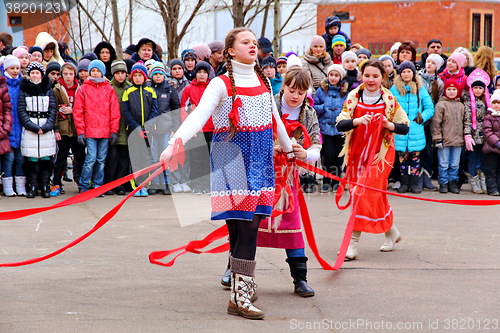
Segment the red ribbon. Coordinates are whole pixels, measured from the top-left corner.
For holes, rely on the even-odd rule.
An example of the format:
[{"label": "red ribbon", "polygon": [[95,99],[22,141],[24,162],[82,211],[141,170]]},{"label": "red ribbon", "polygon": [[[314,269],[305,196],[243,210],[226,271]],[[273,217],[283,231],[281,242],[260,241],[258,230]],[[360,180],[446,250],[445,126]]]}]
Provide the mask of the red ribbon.
[{"label": "red ribbon", "polygon": [[92,229],[60,249],[41,257],[29,259],[22,262],[0,263],[0,267],[14,267],[27,265],[37,263],[53,257],[80,243],[101,228],[105,224],[114,217],[121,208],[125,202],[145,185],[164,171],[164,166],[159,168],[161,161],[149,167],[143,169],[135,173],[119,179],[95,189],[88,191],[68,199],[55,205],[49,207],[29,209],[15,211],[0,213],[0,220],[13,219],[34,214],[38,212],[45,211],[77,203],[86,201],[110,190],[119,185],[150,171],[155,168],[158,168],[142,183],[126,196],[97,222]]},{"label": "red ribbon", "polygon": [[275,208],[273,209],[271,217],[276,217],[281,215],[285,213],[291,213],[295,208],[295,204],[293,196],[293,192],[291,187],[288,183],[288,179],[293,179],[296,187],[300,187],[300,182],[296,176],[295,178],[296,169],[296,165],[293,160],[288,161],[286,153],[279,153],[274,156],[275,186],[275,193],[273,203],[273,207],[276,207],[284,192],[288,199],[288,206],[282,210]]},{"label": "red ribbon", "polygon": [[311,139],[306,127],[304,125],[297,121],[291,121],[287,119],[289,115],[290,114],[283,114],[282,116],[282,120],[285,126],[287,133],[289,137],[294,137],[294,135],[295,131],[299,128],[301,129],[304,136],[303,147],[305,149],[307,149],[311,144]]},{"label": "red ribbon", "polygon": [[178,169],[179,165],[184,166],[185,162],[185,150],[182,139],[181,138],[177,138],[174,142],[173,147],[173,152],[172,156],[170,160],[166,162],[164,168],[167,168],[172,172]]},{"label": "red ribbon", "polygon": [[234,126],[237,127],[240,122],[239,111],[239,107],[242,107],[242,102],[240,98],[238,96],[234,101],[232,105],[232,108],[229,114],[229,117]]}]

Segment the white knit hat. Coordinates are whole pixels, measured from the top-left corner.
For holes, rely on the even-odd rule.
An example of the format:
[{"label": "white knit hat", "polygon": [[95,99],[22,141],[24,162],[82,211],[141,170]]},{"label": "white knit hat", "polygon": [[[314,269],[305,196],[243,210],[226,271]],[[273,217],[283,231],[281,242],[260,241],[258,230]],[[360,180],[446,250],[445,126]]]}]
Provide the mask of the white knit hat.
[{"label": "white knit hat", "polygon": [[4,60],[3,65],[5,70],[11,67],[16,66],[20,67],[20,62],[18,58],[12,55],[7,55]]},{"label": "white knit hat", "polygon": [[346,73],[343,67],[339,64],[334,64],[330,66],[329,66],[327,70],[327,74],[328,74],[332,71],[337,71],[340,75],[342,80],[343,79],[344,79],[346,75]]},{"label": "white knit hat", "polygon": [[342,63],[343,65],[345,61],[349,59],[353,59],[357,62],[358,57],[357,56],[355,52],[351,51],[346,51],[342,53]]},{"label": "white knit hat", "polygon": [[495,100],[498,101],[500,101],[500,89],[496,89],[491,96],[490,100],[491,102]]},{"label": "white knit hat", "polygon": [[293,66],[299,66],[301,69],[302,67],[302,63],[300,59],[300,58],[293,54],[289,56],[287,60],[287,70],[289,69]]},{"label": "white knit hat", "polygon": [[444,64],[444,60],[440,55],[433,53],[431,54],[429,54],[426,61],[431,60],[436,64],[436,70],[439,70],[442,66]]},{"label": "white knit hat", "polygon": [[389,55],[392,55],[393,52],[399,49],[399,48],[401,44],[401,42],[396,42],[391,46]]}]

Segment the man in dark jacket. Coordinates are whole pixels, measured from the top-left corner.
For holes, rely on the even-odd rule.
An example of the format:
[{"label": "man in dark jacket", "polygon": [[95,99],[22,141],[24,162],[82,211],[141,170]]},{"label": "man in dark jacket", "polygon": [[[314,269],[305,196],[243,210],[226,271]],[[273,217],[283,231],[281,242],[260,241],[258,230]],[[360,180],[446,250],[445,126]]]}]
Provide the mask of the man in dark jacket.
[{"label": "man in dark jacket", "polygon": [[448,57],[444,54],[442,52],[442,43],[440,40],[436,39],[431,39],[427,44],[427,51],[421,55],[421,60],[417,63],[419,63],[421,68],[425,68],[427,58],[430,54],[434,53],[439,55],[443,58],[444,62],[441,68],[437,68],[439,74],[440,73],[446,68],[446,65]]}]

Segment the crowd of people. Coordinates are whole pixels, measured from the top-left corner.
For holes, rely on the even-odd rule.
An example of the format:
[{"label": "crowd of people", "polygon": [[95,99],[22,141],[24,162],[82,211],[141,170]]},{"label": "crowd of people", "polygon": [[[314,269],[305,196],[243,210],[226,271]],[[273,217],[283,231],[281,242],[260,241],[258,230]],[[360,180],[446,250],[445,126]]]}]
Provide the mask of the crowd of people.
[{"label": "crowd of people", "polygon": [[[495,71],[493,49],[483,45],[473,56],[466,48],[458,48],[448,56],[442,53],[442,41],[432,38],[417,62],[417,48],[412,41],[395,42],[388,54],[375,59],[369,49],[353,42],[341,29],[341,21],[335,16],[326,19],[324,35],[312,37],[310,46],[301,57],[292,52],[274,56],[271,42],[265,37],[257,38],[249,29],[237,28],[228,33],[225,40],[194,45],[164,65],[161,48],[151,39],[143,38],[119,55],[109,42],[101,42],[77,61],[70,57],[68,46],[44,32],[39,34],[33,46],[12,46],[12,36],[0,32],[0,168],[3,196],[49,197],[64,194],[62,179],[69,179],[69,168],[81,194],[159,161],[167,161],[186,146],[185,163],[172,171],[167,170],[135,193],[139,197],[177,192],[212,195],[212,220],[225,220],[229,231],[230,259],[221,283],[232,290],[227,313],[261,320],[265,314],[253,304],[256,300],[254,276],[256,246],[285,248],[296,294],[303,297],[313,297],[314,291],[307,283],[307,260],[301,228],[299,204],[284,208],[282,218],[271,218],[275,196],[275,182],[284,181],[275,172],[282,161],[292,157],[313,164],[319,161],[322,168],[336,176],[386,191],[390,182],[399,193],[421,193],[423,188],[459,194],[464,181],[469,182],[473,193],[500,196],[500,77]],[[357,259],[361,232],[385,233],[385,241],[379,251],[390,252],[402,237],[393,222],[393,214],[385,193],[351,187],[349,191],[357,214],[345,260]],[[299,188],[308,193],[342,191],[346,185],[326,177],[319,181],[313,174],[302,171],[290,176],[295,179],[288,194],[297,203]],[[147,174],[136,178],[134,185],[123,184],[105,193],[123,195],[146,180]],[[432,183],[432,176],[437,179],[439,188]]]},{"label": "crowd of people", "polygon": [[[143,38],[135,45],[129,45],[121,55],[117,55],[114,46],[107,42],[101,42],[77,61],[70,57],[68,44],[57,41],[46,32],[41,32],[33,46],[12,46],[12,37],[5,32],[0,35],[2,51],[1,82],[7,86],[4,95],[10,96],[11,106],[5,101],[2,108],[1,168],[3,195],[35,197],[40,189],[42,197],[58,196],[64,192],[62,179],[75,181],[81,193],[109,182],[157,161],[170,136],[197,106],[209,82],[227,71],[221,40],[194,46],[181,52],[181,58],[172,60],[165,66],[162,59],[161,47],[148,38]],[[465,48],[458,48],[449,57],[442,53],[442,42],[431,38],[425,51],[417,62],[417,51],[412,41],[396,42],[391,48],[389,54],[379,57],[387,74],[382,84],[393,93],[413,121],[409,134],[396,137],[397,161],[389,179],[399,193],[420,193],[423,188],[437,190],[430,177],[438,180],[439,192],[458,193],[463,182],[469,182],[473,193],[499,194],[496,154],[495,130],[483,129],[484,118],[496,104],[491,96],[500,83],[494,67],[494,54],[491,48],[483,45],[474,56]],[[312,37],[310,47],[300,60],[293,51],[274,58],[271,43],[265,36],[258,40],[258,61],[270,82],[273,96],[279,94],[287,69],[296,64],[309,74],[312,83],[307,96],[310,105],[316,110],[322,137],[321,166],[337,176],[343,175],[343,159],[340,155],[346,137],[334,126],[347,94],[361,85],[359,66],[373,55],[369,50],[353,43],[341,29],[341,22],[336,16],[326,19],[324,35]],[[187,164],[172,174],[167,171],[139,192],[137,196],[176,192],[210,193],[208,155],[203,146],[210,148],[214,126],[209,118],[189,155]],[[325,177],[319,184],[313,174],[301,174],[301,181],[306,192],[318,191],[324,193],[337,188],[337,182]],[[106,193],[123,195],[132,188],[128,183]],[[33,105],[44,105],[42,110],[32,110]],[[456,97],[448,92],[457,89]],[[93,78],[91,70],[99,71]],[[73,163],[66,163],[69,155]],[[67,171],[72,168],[73,176]]]}]

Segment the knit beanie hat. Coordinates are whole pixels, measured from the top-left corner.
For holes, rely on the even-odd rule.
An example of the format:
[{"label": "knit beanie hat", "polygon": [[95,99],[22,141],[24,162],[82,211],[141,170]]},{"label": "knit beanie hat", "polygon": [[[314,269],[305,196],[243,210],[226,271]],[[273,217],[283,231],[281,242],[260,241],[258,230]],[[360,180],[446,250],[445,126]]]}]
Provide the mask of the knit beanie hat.
[{"label": "knit beanie hat", "polygon": [[328,17],[325,22],[325,29],[327,30],[332,27],[334,26],[338,26],[340,31],[341,24],[341,20],[336,16],[330,16],[332,17]]},{"label": "knit beanie hat", "polygon": [[85,54],[84,55],[81,59],[89,59],[90,61],[97,60],[98,58],[96,54],[92,52],[89,52]]},{"label": "knit beanie hat", "polygon": [[334,64],[330,66],[329,66],[327,70],[327,74],[328,74],[332,71],[336,71],[340,74],[341,78],[341,80],[345,78],[346,74],[345,70],[342,65],[338,64]]},{"label": "knit beanie hat", "polygon": [[356,53],[352,51],[346,51],[342,53],[342,63],[343,65],[345,61],[349,59],[354,59],[357,63],[357,58],[358,60]]},{"label": "knit beanie hat", "polygon": [[113,75],[117,72],[123,71],[123,72],[127,73],[127,68],[126,63],[122,60],[116,59],[118,60],[114,60],[111,65],[111,74]]},{"label": "knit beanie hat", "polygon": [[205,44],[197,44],[193,46],[192,47],[192,48],[195,52],[198,58],[202,60],[205,60],[209,58],[212,52],[211,51],[209,47]]},{"label": "knit beanie hat", "polygon": [[77,69],[77,73],[81,71],[82,70],[88,71],[88,67],[91,61],[88,59],[81,59],[78,64]]},{"label": "knit beanie hat", "polygon": [[36,70],[40,71],[41,75],[43,76],[45,72],[42,64],[38,62],[34,62],[34,61],[27,66],[26,71],[27,75],[29,76],[31,72],[31,71]]},{"label": "knit beanie hat", "polygon": [[390,60],[392,63],[393,67],[395,67],[395,62],[393,58],[389,55],[381,55],[383,56],[379,57],[379,60],[382,62],[386,60]]},{"label": "knit beanie hat", "polygon": [[104,76],[106,72],[106,69],[104,63],[101,61],[96,59],[91,61],[88,67],[88,72],[90,73],[93,68],[97,68],[102,74],[102,76]]},{"label": "knit beanie hat", "polygon": [[208,63],[204,61],[201,61],[197,63],[194,69],[195,75],[201,70],[205,70],[208,74],[210,73],[211,65]]},{"label": "knit beanie hat", "polygon": [[147,67],[148,66],[150,66],[157,60],[152,59],[150,59],[148,60],[143,64]]},{"label": "knit beanie hat", "polygon": [[491,96],[490,101],[491,102],[495,101],[499,101],[500,103],[500,89],[496,89]]},{"label": "knit beanie hat", "polygon": [[183,69],[184,70],[185,70],[185,66],[183,61],[180,59],[173,59],[168,63],[168,67],[170,68],[170,71],[174,65],[178,65],[182,67]]},{"label": "knit beanie hat", "polygon": [[391,55],[396,51],[398,50],[401,44],[401,42],[396,42],[391,46],[389,55]]},{"label": "knit beanie hat", "polygon": [[261,66],[263,70],[266,67],[272,67],[276,69],[277,67],[277,63],[275,58],[271,56],[267,57],[265,57],[262,61],[262,62]]},{"label": "knit beanie hat", "polygon": [[294,66],[298,66],[298,67],[302,68],[302,62],[300,58],[298,56],[294,55],[290,55],[287,60],[287,70]]},{"label": "knit beanie hat", "polygon": [[12,55],[8,55],[4,58],[4,62],[3,64],[4,70],[5,70],[11,67],[16,66],[20,67],[20,62],[18,58],[16,56]]},{"label": "knit beanie hat", "polygon": [[400,76],[401,74],[404,69],[408,69],[412,70],[415,79],[416,73],[416,68],[414,64],[410,61],[406,61],[408,60],[404,61],[399,65],[398,71],[397,71]]},{"label": "knit beanie hat", "polygon": [[320,36],[318,35],[314,35],[316,36],[313,36],[311,41],[310,48],[311,50],[314,45],[323,45],[321,46],[326,47],[326,43],[324,39]]},{"label": "knit beanie hat", "polygon": [[43,51],[41,47],[35,45],[35,46],[30,47],[29,50],[29,54],[33,54],[35,52],[40,52],[43,56]]},{"label": "knit beanie hat", "polygon": [[131,44],[124,50],[124,54],[125,53],[129,55],[133,55],[135,52],[136,45],[135,44]]},{"label": "knit beanie hat", "polygon": [[224,49],[224,43],[221,41],[212,41],[206,45],[210,48],[211,52],[212,53],[216,52],[221,51]]},{"label": "knit beanie hat", "polygon": [[187,49],[182,51],[181,56],[182,60],[185,61],[187,59],[193,59],[197,60],[197,56],[196,52],[192,49]]},{"label": "knit beanie hat", "polygon": [[276,64],[285,63],[286,65],[287,61],[287,57],[286,56],[282,56],[277,59],[276,60]]},{"label": "knit beanie hat", "polygon": [[362,48],[358,50],[357,49],[356,54],[357,56],[361,54],[363,54],[367,56],[369,60],[371,58],[372,54],[369,50],[365,48]]},{"label": "knit beanie hat", "polygon": [[461,91],[460,86],[457,80],[453,78],[451,78],[447,80],[446,81],[444,84],[444,93],[443,91],[444,96],[450,99],[451,99],[447,94],[447,88],[451,87],[455,87],[456,88],[458,92],[456,97],[453,98],[459,98],[461,95]]},{"label": "knit beanie hat", "polygon": [[145,63],[139,62],[138,62],[134,64],[131,69],[130,77],[133,77],[135,73],[140,73],[144,76],[144,80],[146,81],[148,77],[147,74],[147,69],[144,64]]},{"label": "knit beanie hat", "polygon": [[495,77],[493,81],[493,85],[495,89],[496,88],[498,83],[500,79],[500,75],[499,75],[495,76]]},{"label": "knit beanie hat", "polygon": [[334,36],[332,40],[332,48],[336,45],[344,45],[342,46],[347,47],[346,38],[342,35],[338,34]]},{"label": "knit beanie hat", "polygon": [[433,60],[436,65],[436,70],[439,70],[442,66],[444,64],[444,60],[440,55],[433,53],[429,55],[428,56],[426,61]]},{"label": "knit beanie hat", "polygon": [[453,52],[449,57],[448,60],[454,60],[458,65],[459,69],[464,67],[465,64],[467,59],[466,59],[465,55],[462,54],[457,52]]},{"label": "knit beanie hat", "polygon": [[53,61],[49,63],[48,64],[46,68],[46,74],[48,74],[52,72],[53,71],[61,71],[61,66],[58,62],[54,61]]},{"label": "knit beanie hat", "polygon": [[[471,120],[472,118],[472,127],[475,131],[477,129],[476,108],[476,99],[473,93],[473,86],[480,86],[485,88],[489,85],[491,81],[489,75],[485,71],[480,68],[476,68],[475,70],[471,72],[467,78],[467,84],[470,88],[469,92],[470,94],[470,99],[472,115]],[[487,107],[490,107],[490,101],[489,90],[485,89],[485,93]],[[461,55],[465,58],[461,53]]]},{"label": "knit beanie hat", "polygon": [[149,70],[150,72],[150,78],[151,78],[156,74],[162,74],[165,78],[167,75],[166,70],[164,64],[158,61],[154,61]]},{"label": "knit beanie hat", "polygon": [[12,55],[18,58],[25,55],[29,56],[28,48],[25,46],[17,46],[12,53]]}]

